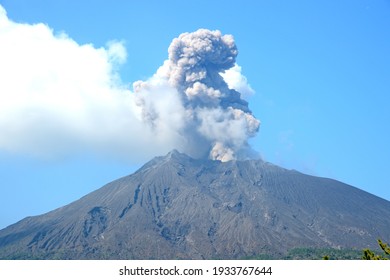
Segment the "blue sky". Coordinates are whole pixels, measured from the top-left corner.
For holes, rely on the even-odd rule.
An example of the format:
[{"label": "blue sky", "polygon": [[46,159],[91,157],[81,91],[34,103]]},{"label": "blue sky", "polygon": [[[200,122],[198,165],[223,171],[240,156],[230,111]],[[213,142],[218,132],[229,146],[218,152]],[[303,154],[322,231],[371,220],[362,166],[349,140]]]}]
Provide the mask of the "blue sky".
[{"label": "blue sky", "polygon": [[[248,97],[249,107],[261,123],[259,134],[249,141],[253,148],[260,152],[264,159],[287,168],[322,177],[330,177],[352,185],[390,201],[389,169],[390,117],[390,1],[347,0],[341,1],[92,1],[0,0],[9,20],[15,23],[29,25],[43,23],[52,29],[55,36],[67,36],[77,48],[87,44],[86,52],[93,53],[87,63],[96,63],[96,69],[107,67],[102,58],[112,61],[121,85],[130,89],[133,82],[150,78],[167,58],[167,50],[172,40],[184,32],[193,32],[200,28],[217,29],[223,33],[233,35],[239,51],[237,61],[255,94]],[[31,153],[32,146],[24,139],[4,139],[16,134],[2,134],[0,141],[16,143],[15,146],[0,145],[0,229],[26,216],[41,214],[68,203],[117,178],[131,173],[148,160],[138,155],[144,151],[125,150],[123,156],[110,152],[102,145],[94,142],[90,151],[80,147],[79,153],[65,148],[53,156],[52,140],[47,141],[48,154]],[[2,74],[2,83],[7,80],[12,67],[24,73],[44,71],[45,64],[29,59],[9,64]],[[16,79],[0,96],[8,96],[20,108],[22,100],[13,97],[13,89],[25,81]],[[29,48],[9,48],[11,57],[23,57],[23,52]],[[79,71],[81,76],[86,73],[76,67],[63,73]],[[70,94],[69,100],[76,100],[79,96]],[[86,146],[91,139],[85,136]],[[59,145],[68,145],[59,139]],[[103,121],[106,116],[96,116]],[[73,122],[79,121],[76,114]],[[113,107],[123,109],[120,104]],[[38,136],[26,134],[28,138]],[[17,117],[14,124],[18,128]],[[29,55],[34,56],[34,49]]]}]

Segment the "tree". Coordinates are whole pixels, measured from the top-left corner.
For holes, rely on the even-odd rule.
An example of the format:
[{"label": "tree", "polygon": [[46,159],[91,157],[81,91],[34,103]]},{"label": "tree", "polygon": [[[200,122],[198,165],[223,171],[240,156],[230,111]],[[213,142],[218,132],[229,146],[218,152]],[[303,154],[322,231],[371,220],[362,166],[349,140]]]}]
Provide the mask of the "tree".
[{"label": "tree", "polygon": [[368,249],[366,249],[363,251],[363,255],[362,259],[365,260],[389,260],[389,258],[385,256],[390,256],[390,247],[388,244],[384,243],[379,239],[378,238],[378,243],[380,247],[383,251],[384,255],[377,255],[372,251]]}]

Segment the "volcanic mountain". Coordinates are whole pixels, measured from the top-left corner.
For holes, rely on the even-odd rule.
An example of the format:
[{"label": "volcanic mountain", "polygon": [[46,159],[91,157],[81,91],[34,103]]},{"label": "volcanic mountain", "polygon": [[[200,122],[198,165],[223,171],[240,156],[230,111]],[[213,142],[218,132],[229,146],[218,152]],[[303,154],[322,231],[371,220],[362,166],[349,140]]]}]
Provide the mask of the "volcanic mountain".
[{"label": "volcanic mountain", "polygon": [[231,161],[225,162],[192,158],[175,150],[165,156],[154,158],[133,174],[114,181],[70,204],[40,216],[28,217],[0,231],[0,259],[17,258],[102,259],[232,259],[261,254],[283,256],[289,249],[299,247],[330,248],[376,248],[376,239],[390,240],[390,202],[338,181],[306,175],[296,171],[288,170],[260,160]]}]

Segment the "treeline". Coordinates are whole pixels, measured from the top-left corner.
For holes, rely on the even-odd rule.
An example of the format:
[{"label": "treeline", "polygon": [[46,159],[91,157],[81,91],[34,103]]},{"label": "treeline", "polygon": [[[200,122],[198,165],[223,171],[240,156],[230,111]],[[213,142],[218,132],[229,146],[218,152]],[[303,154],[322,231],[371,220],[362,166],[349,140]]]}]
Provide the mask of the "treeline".
[{"label": "treeline", "polygon": [[[349,249],[319,248],[296,248],[289,250],[285,256],[268,254],[261,254],[243,258],[244,259],[269,260],[277,259],[278,260],[348,260],[390,260],[390,246],[378,239],[379,250],[363,249],[365,250]],[[73,259],[75,252],[68,250],[58,250],[50,252],[36,251],[36,252],[20,250],[22,251],[12,250],[13,254],[7,254],[7,258],[3,258],[6,252],[0,252],[0,259],[28,260],[31,259],[55,259],[60,260]],[[114,252],[108,251],[101,252],[91,251],[91,259],[118,259],[118,255]],[[131,259],[131,257],[127,258],[124,256],[120,256],[123,259]]]},{"label": "treeline", "polygon": [[290,260],[319,260],[323,259],[340,260],[357,260],[362,259],[362,250],[348,249],[344,249],[322,248],[295,248],[288,251],[287,256],[283,259]]},{"label": "treeline", "polygon": [[373,251],[369,250],[371,249],[366,249],[363,251],[363,255],[362,259],[367,260],[389,260],[390,254],[390,247],[388,244],[384,243],[379,239],[378,240],[378,244],[382,251],[382,252],[378,254]]},{"label": "treeline", "polygon": [[263,254],[245,258],[246,259],[270,260],[274,259],[293,260],[389,260],[390,256],[390,246],[378,239],[379,250],[366,249],[362,250],[354,249],[345,249],[323,248],[296,248],[289,250],[285,256],[275,256],[271,254]]}]

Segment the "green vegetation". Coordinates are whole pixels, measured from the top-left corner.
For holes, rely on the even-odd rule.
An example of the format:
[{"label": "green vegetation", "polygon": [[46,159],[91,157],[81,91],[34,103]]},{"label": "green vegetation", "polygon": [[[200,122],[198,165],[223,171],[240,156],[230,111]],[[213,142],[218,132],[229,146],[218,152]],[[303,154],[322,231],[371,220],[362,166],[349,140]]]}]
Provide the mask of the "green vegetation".
[{"label": "green vegetation", "polygon": [[388,244],[384,243],[379,239],[378,238],[378,243],[383,252],[384,255],[377,254],[369,249],[365,249],[363,252],[363,256],[362,259],[365,260],[389,260],[390,252],[390,247]]},{"label": "green vegetation", "polygon": [[289,250],[288,255],[283,259],[304,260],[321,260],[319,259],[328,260],[385,260],[389,260],[390,254],[390,246],[378,239],[378,243],[380,248],[381,248],[382,252],[373,251],[369,249],[363,250],[363,257],[361,250],[351,249],[343,249],[321,248],[296,248]]},{"label": "green vegetation", "polygon": [[260,255],[248,256],[243,258],[243,260],[273,260],[278,258],[274,258],[276,257],[268,254],[258,254]]},{"label": "green vegetation", "polygon": [[322,248],[296,248],[289,250],[287,256],[283,259],[292,260],[319,260],[323,259],[334,260],[356,260],[361,259],[361,250],[351,249],[344,249]]},{"label": "green vegetation", "polygon": [[[252,256],[248,256],[242,259],[251,260],[318,260],[367,260],[390,260],[390,245],[387,244],[378,239],[378,243],[381,251],[373,251],[369,249],[360,250],[356,249],[345,249],[323,248],[296,248],[289,250],[285,256],[266,253]],[[0,250],[0,259],[5,259],[3,256],[7,255],[7,259],[23,260],[34,259],[57,259],[61,260],[70,259],[75,255],[75,250],[66,250],[60,249],[52,252],[15,250],[11,253]],[[93,251],[94,255],[93,259],[114,259],[119,257],[115,252],[108,250],[106,251]],[[121,259],[132,259],[133,256],[120,255]]]},{"label": "green vegetation", "polygon": [[286,255],[261,254],[252,256],[248,256],[242,259],[253,260],[320,260],[324,259],[335,260],[358,260],[362,258],[362,250],[354,249],[345,249],[323,248],[293,248],[288,251]]}]

